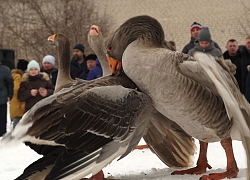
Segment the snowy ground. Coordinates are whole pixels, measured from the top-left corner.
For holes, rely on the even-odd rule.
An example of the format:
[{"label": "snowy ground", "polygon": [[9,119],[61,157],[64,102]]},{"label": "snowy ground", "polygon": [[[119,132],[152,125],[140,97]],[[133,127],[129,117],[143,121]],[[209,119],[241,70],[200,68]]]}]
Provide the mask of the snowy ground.
[{"label": "snowy ground", "polygon": [[[114,161],[104,169],[105,177],[111,177],[118,178],[124,180],[198,180],[201,175],[170,175],[174,169],[168,167],[164,164],[148,149],[144,149],[142,150],[135,150],[122,160],[118,161]],[[0,180],[12,180],[16,177],[22,173],[23,169],[35,160],[39,158],[39,155],[37,154],[28,147],[22,144],[12,147],[4,148],[6,147],[0,147]],[[226,165],[226,159],[224,151],[220,145],[220,143],[210,143],[208,149],[208,162],[213,168],[206,173],[220,172],[225,171]],[[234,180],[246,180],[246,160],[245,151],[240,141],[234,141],[233,143],[236,161],[240,170],[238,177]],[[141,140],[140,144],[144,144],[144,140]],[[198,151],[194,160],[196,162]],[[9,126],[10,122],[8,122],[8,130],[10,129]],[[196,141],[196,142],[198,146],[198,142]]]}]

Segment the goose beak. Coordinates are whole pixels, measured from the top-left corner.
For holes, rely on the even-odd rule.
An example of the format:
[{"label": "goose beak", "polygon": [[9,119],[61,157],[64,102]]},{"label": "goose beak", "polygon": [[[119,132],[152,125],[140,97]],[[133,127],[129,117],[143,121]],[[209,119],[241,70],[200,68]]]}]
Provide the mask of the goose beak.
[{"label": "goose beak", "polygon": [[119,61],[113,58],[108,55],[106,55],[108,60],[110,70],[113,75],[116,71],[121,71],[122,69],[122,62]]},{"label": "goose beak", "polygon": [[48,41],[50,41],[54,42],[54,40],[56,36],[56,34],[54,34],[48,37]]}]

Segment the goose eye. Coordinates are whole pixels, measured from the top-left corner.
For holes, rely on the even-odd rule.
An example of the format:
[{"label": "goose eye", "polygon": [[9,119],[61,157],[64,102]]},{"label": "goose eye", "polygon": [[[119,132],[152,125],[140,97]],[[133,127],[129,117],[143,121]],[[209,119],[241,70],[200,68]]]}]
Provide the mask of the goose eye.
[{"label": "goose eye", "polygon": [[110,45],[108,48],[107,46],[107,51],[110,52],[112,48],[111,47]]}]

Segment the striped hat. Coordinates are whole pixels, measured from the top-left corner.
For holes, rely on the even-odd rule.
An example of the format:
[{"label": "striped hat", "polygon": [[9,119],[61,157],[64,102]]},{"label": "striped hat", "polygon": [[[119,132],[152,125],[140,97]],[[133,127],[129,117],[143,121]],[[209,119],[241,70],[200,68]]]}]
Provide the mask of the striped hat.
[{"label": "striped hat", "polygon": [[191,31],[195,28],[201,29],[202,27],[202,25],[196,22],[194,22],[190,27],[190,31]]}]

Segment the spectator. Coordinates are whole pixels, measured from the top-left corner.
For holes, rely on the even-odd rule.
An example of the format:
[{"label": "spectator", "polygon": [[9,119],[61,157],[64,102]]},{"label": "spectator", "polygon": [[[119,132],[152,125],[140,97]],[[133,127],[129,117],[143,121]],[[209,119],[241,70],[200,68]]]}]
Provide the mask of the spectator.
[{"label": "spectator", "polygon": [[18,97],[18,92],[20,85],[22,76],[26,70],[27,69],[28,61],[24,59],[19,59],[17,64],[17,68],[16,69],[12,69],[11,73],[14,80],[13,97],[10,102],[10,118],[12,122],[13,126],[13,130],[14,129],[16,125],[20,120],[22,117],[24,113],[24,111],[25,103],[19,101],[17,95]]},{"label": "spectator", "polygon": [[103,74],[102,68],[98,59],[97,60],[97,56],[95,54],[91,54],[86,57],[87,64],[87,68],[88,66],[89,72],[87,78],[87,80],[91,80],[101,77]]},{"label": "spectator", "polygon": [[43,59],[42,61],[42,65],[41,72],[46,72],[49,76],[50,80],[54,86],[56,85],[56,81],[58,73],[58,69],[53,67],[55,66],[55,58],[51,55],[46,55]]},{"label": "spectator", "polygon": [[248,73],[246,77],[245,88],[245,93],[244,94],[249,104],[250,102],[250,65],[248,66],[247,67]]},{"label": "spectator", "polygon": [[211,35],[208,27],[203,27],[198,36],[198,38],[199,39],[195,40],[195,47],[193,49],[189,50],[188,54],[192,56],[194,55],[194,53],[198,51],[203,52],[209,54],[210,54],[215,57],[219,57],[219,58],[223,57],[223,56],[220,50],[216,48],[215,49],[214,43],[211,38]]},{"label": "spectator", "polygon": [[12,78],[10,69],[6,66],[1,64],[1,61],[0,63],[0,137],[4,135],[6,133],[7,117],[7,102],[11,100],[13,95],[13,78]]},{"label": "spectator", "polygon": [[246,98],[248,101],[249,103],[250,101],[250,37],[249,35],[246,39],[245,47],[243,48],[241,49],[243,49],[242,56],[242,61],[248,68],[248,72],[245,83],[245,92],[244,94]]},{"label": "spectator", "polygon": [[31,60],[28,65],[27,69],[27,73],[24,73],[22,77],[22,81],[18,92],[18,98],[21,102],[25,102],[25,112],[26,112],[39,101],[53,94],[54,88],[54,87],[50,81],[48,75],[45,73],[40,73],[40,69],[39,65],[35,60]]},{"label": "spectator", "polygon": [[223,54],[224,59],[229,59],[231,60],[233,64],[235,64],[237,68],[236,70],[236,74],[234,75],[237,81],[241,92],[242,92],[243,95],[245,91],[245,85],[247,73],[247,63],[246,65],[244,61],[242,61],[242,53],[239,49],[238,42],[234,39],[229,39],[226,46],[227,52],[226,50]]},{"label": "spectator", "polygon": [[[199,39],[198,38],[198,34],[199,36],[200,31],[202,28],[201,24],[200,24],[196,22],[195,22],[190,26],[191,38],[190,42],[186,45],[184,47],[182,51],[183,53],[188,54],[189,50],[192,50],[190,49],[194,48],[195,44],[195,40]],[[215,42],[214,41],[214,46],[220,50],[221,52],[221,50],[217,43]]]},{"label": "spectator", "polygon": [[78,78],[86,80],[89,71],[87,67],[86,58],[84,52],[85,47],[81,44],[76,44],[73,49],[73,59],[71,60],[70,67],[70,74],[72,79]]}]

